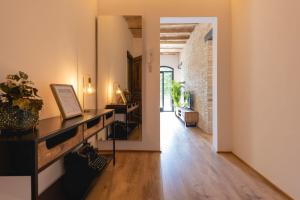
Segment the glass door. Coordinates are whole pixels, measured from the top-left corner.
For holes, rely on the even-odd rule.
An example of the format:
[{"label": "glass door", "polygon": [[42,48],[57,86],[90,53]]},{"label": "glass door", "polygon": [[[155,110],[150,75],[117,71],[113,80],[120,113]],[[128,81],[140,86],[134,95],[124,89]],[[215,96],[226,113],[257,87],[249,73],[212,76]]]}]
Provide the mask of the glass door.
[{"label": "glass door", "polygon": [[161,67],[160,76],[160,108],[161,112],[171,112],[174,110],[173,107],[173,103],[171,95],[171,90],[172,82],[174,77],[174,73],[172,68],[168,67]]},{"label": "glass door", "polygon": [[160,72],[160,111],[163,111],[164,98],[163,97],[163,74],[164,73]]}]

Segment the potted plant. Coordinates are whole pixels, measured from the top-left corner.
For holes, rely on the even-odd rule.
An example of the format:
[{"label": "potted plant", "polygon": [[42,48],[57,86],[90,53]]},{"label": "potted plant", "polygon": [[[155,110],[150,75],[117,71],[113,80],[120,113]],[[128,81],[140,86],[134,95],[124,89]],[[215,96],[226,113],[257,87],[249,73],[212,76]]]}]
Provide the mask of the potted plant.
[{"label": "potted plant", "polygon": [[171,93],[171,94],[173,101],[175,107],[180,107],[181,105],[180,101],[181,97],[181,90],[183,86],[183,83],[181,82],[177,82],[173,80],[172,82]]},{"label": "potted plant", "polygon": [[185,90],[183,94],[184,98],[184,106],[185,108],[189,108],[190,106],[191,91],[187,90],[186,92]]},{"label": "potted plant", "polygon": [[28,75],[21,71],[17,74],[8,75],[5,82],[0,83],[0,128],[1,132],[18,133],[22,133],[34,128],[37,123],[39,116],[39,111],[42,109],[43,103],[42,99],[38,95],[38,90],[33,87],[34,83],[28,79]]}]

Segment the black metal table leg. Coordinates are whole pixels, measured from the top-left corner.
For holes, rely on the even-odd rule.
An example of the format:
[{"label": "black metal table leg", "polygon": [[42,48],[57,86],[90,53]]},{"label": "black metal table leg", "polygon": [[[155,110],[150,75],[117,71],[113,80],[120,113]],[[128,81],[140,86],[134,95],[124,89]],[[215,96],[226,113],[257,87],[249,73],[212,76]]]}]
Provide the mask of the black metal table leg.
[{"label": "black metal table leg", "polygon": [[114,125],[113,130],[113,165],[115,165],[115,123],[113,123],[113,127]]},{"label": "black metal table leg", "polygon": [[126,117],[126,141],[128,138],[128,115],[127,110],[125,115]]},{"label": "black metal table leg", "polygon": [[33,200],[37,200],[38,198],[38,187],[37,189],[38,185],[38,179],[36,174],[35,174],[31,176],[31,199]]},{"label": "black metal table leg", "polygon": [[107,128],[106,126],[106,138],[108,141],[109,135],[108,126]]}]

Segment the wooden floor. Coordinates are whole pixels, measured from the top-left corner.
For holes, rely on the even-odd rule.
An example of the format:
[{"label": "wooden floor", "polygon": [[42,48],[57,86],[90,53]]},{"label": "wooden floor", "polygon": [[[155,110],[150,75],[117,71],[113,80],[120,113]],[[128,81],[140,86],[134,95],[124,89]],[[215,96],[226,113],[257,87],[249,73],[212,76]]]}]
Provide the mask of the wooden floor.
[{"label": "wooden floor", "polygon": [[276,200],[289,199],[275,189],[257,174],[231,154],[217,154],[212,151],[210,145],[210,136],[203,133],[197,128],[185,128],[181,122],[175,117],[173,113],[163,113],[161,116],[161,135],[162,153],[118,153],[116,167],[110,165],[99,179],[95,186],[88,196],[87,200],[164,200],[224,200]]},{"label": "wooden floor", "polygon": [[134,127],[136,128],[129,134],[128,139],[129,140],[141,141],[142,139],[142,125],[141,123],[138,127]]}]

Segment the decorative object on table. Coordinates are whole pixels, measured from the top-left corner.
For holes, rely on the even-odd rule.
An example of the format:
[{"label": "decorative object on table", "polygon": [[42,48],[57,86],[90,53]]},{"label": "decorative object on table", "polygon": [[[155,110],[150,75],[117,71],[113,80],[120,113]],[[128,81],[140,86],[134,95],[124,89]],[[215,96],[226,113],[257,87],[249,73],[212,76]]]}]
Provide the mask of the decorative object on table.
[{"label": "decorative object on table", "polygon": [[183,84],[185,83],[181,82],[177,82],[173,80],[172,83],[171,90],[171,94],[174,104],[175,107],[180,107],[181,105],[180,101],[181,97],[181,92],[182,94],[181,89],[183,88]]},{"label": "decorative object on table", "polygon": [[64,119],[69,119],[83,114],[83,111],[80,104],[73,87],[72,85],[62,84],[51,84],[50,86],[53,94],[57,103],[63,118]]},{"label": "decorative object on table", "polygon": [[94,89],[92,85],[92,80],[90,76],[91,75],[86,75],[84,76],[83,77],[83,101],[82,103],[83,111],[85,111],[85,99],[86,95],[90,95],[94,93]]},{"label": "decorative object on table", "polygon": [[1,133],[16,134],[22,134],[29,130],[32,130],[36,125],[38,121],[39,117],[39,112],[42,108],[43,104],[43,100],[38,96],[38,90],[33,87],[34,83],[28,79],[28,75],[25,73],[20,71],[20,72],[16,74],[8,75],[5,82],[0,83],[0,127]]},{"label": "decorative object on table", "polygon": [[126,89],[122,91],[124,92],[123,93],[127,101],[127,103],[131,103],[133,101],[131,100],[132,98],[131,92],[127,89]]}]

